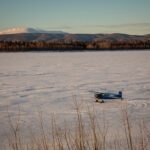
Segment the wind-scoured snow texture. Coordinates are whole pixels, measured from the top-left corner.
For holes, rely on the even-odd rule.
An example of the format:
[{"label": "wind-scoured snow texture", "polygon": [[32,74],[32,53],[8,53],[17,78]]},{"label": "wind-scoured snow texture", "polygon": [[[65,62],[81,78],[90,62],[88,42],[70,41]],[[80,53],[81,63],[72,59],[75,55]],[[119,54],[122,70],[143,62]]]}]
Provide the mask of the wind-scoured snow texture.
[{"label": "wind-scoured snow texture", "polygon": [[85,114],[87,105],[93,108],[93,104],[98,113],[104,110],[106,113],[106,119],[114,122],[114,127],[118,124],[117,120],[120,115],[121,100],[108,101],[103,104],[95,103],[93,91],[112,91],[117,92],[122,89],[123,93],[124,101],[128,100],[128,108],[135,120],[141,117],[146,118],[147,121],[150,121],[149,113],[150,103],[150,51],[136,52],[80,52],[72,53],[70,52],[62,53],[0,53],[0,139],[3,139],[4,130],[3,129],[7,127],[7,108],[13,117],[18,113],[18,104],[21,109],[21,116],[27,125],[34,125],[35,117],[40,109],[48,120],[53,112],[62,119],[66,118],[71,121],[74,119],[75,113],[73,98],[76,94],[76,98],[83,107],[81,112]]}]

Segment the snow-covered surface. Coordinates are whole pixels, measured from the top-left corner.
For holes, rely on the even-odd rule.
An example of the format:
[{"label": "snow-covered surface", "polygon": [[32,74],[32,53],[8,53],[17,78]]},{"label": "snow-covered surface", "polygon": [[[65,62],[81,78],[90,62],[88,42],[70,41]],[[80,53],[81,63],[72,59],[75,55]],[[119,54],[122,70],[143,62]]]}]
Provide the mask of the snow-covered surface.
[{"label": "snow-covered surface", "polygon": [[61,34],[62,32],[62,34],[66,32],[58,31],[51,31],[40,29],[31,28],[21,27],[13,27],[15,28],[11,28],[5,29],[0,31],[0,35],[7,34],[12,34],[27,33],[48,33]]},{"label": "snow-covered surface", "polygon": [[117,92],[122,89],[125,102],[127,99],[129,110],[135,119],[139,119],[141,117],[146,119],[149,123],[150,119],[150,52],[149,51],[133,52],[77,52],[73,53],[69,52],[61,53],[3,53],[0,54],[0,140],[4,137],[7,121],[7,108],[13,117],[18,113],[18,105],[20,105],[22,117],[26,117],[26,124],[34,124],[34,119],[38,111],[42,110],[46,118],[50,117],[51,113],[54,113],[63,120],[63,118],[67,118],[69,120],[73,120],[75,113],[73,102],[74,95],[76,95],[76,99],[81,103],[83,107],[82,111],[83,115],[86,111],[86,105],[93,107],[93,104],[98,113],[103,110],[106,112],[106,119],[114,121],[114,126],[117,126],[117,118],[121,105],[121,100],[108,101],[104,104],[94,103],[94,94],[90,91],[113,91]]}]

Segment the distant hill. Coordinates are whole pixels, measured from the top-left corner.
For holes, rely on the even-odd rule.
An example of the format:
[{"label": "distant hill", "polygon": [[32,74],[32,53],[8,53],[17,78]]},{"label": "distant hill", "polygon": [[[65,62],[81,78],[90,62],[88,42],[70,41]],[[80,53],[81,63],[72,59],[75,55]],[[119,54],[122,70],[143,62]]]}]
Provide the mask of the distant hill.
[{"label": "distant hill", "polygon": [[84,50],[128,50],[132,49],[135,50],[150,49],[150,34],[144,35],[131,35],[118,33],[108,34],[71,34],[60,31],[47,31],[38,29],[28,28],[14,28],[12,29],[5,30],[0,32],[0,51],[34,51],[32,50],[37,51],[46,50],[53,51],[57,50],[59,51],[63,51]]},{"label": "distant hill", "polygon": [[0,41],[43,41],[47,42],[56,41],[62,41],[67,42],[71,41],[90,42],[97,41],[101,41],[103,40],[112,42],[119,41],[131,41],[135,40],[140,41],[145,41],[150,40],[150,35],[132,35],[116,33],[112,34],[69,34],[64,32],[58,31],[54,31],[47,33],[39,33],[35,32],[35,34],[33,30],[32,29],[32,33],[25,33],[7,34],[0,34]]},{"label": "distant hill", "polygon": [[0,41],[39,41],[51,42],[56,41],[61,41],[68,42],[72,41],[89,42],[100,41],[104,40],[109,42],[122,41],[131,41],[135,40],[140,41],[145,41],[150,40],[150,34],[144,35],[131,35],[118,33],[108,34],[71,34],[61,31],[50,31],[41,29],[33,28],[17,27],[15,28],[6,29],[1,31],[0,32]]},{"label": "distant hill", "polygon": [[5,29],[5,30],[0,31],[0,35],[5,35],[16,34],[29,33],[33,33],[31,34],[36,33],[43,33],[58,34],[67,34],[65,32],[59,31],[50,31],[41,29],[29,28],[20,27],[16,27],[16,28]]}]

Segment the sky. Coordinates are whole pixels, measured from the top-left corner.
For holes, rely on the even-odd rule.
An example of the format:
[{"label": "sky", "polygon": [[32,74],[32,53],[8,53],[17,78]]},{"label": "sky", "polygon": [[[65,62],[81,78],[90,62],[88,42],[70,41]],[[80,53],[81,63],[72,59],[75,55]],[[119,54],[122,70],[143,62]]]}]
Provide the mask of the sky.
[{"label": "sky", "polygon": [[59,30],[71,33],[116,33],[139,34],[150,34],[150,0],[0,0],[0,30],[17,27],[29,27],[47,30],[55,30],[59,31]]}]

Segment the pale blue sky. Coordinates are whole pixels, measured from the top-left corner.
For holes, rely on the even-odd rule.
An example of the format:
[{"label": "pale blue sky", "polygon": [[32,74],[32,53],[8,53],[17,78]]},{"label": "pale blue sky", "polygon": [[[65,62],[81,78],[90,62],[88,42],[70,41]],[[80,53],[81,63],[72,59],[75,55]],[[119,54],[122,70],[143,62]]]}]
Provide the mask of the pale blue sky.
[{"label": "pale blue sky", "polygon": [[28,27],[39,28],[49,30],[60,30],[73,33],[112,33],[117,32],[133,34],[145,34],[150,33],[150,0],[0,0],[0,30],[15,27]]}]

